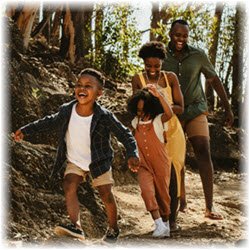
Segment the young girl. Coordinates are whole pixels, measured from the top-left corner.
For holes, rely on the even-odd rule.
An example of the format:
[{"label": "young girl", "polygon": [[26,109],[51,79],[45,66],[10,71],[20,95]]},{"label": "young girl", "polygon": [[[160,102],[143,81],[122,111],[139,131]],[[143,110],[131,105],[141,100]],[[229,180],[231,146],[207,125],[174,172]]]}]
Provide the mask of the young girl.
[{"label": "young girl", "polygon": [[141,194],[146,206],[146,209],[150,212],[155,224],[155,229],[153,233],[153,237],[170,237],[170,229],[168,220],[170,212],[170,198],[169,193],[170,171],[170,162],[164,146],[164,123],[166,122],[172,117],[173,113],[171,108],[165,97],[160,93],[156,86],[151,84],[146,87],[148,88],[139,91],[128,100],[128,109],[135,117],[132,121],[132,126],[134,130],[134,135],[136,139],[139,151],[140,161],[140,167],[138,171],[138,179],[141,190]]}]

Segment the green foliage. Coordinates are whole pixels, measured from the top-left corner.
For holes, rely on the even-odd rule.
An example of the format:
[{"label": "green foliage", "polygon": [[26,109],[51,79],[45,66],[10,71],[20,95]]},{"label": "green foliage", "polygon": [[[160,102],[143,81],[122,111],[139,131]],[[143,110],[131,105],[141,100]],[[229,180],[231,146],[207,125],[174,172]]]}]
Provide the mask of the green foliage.
[{"label": "green foliage", "polygon": [[225,89],[226,88],[228,92],[232,84],[232,69],[230,74],[228,77],[227,74],[228,70],[232,67],[231,62],[232,57],[233,53],[234,40],[235,18],[235,8],[232,8],[232,6],[225,6],[222,17],[222,21],[217,51],[216,64],[216,68],[220,78],[225,85]]},{"label": "green foliage", "polygon": [[153,29],[152,27],[151,29],[152,33],[156,35],[156,38],[157,36],[159,40],[165,44],[168,44],[169,40],[168,33],[170,28],[169,27],[171,26],[161,23],[163,22],[157,23],[158,28]]},{"label": "green foliage", "polygon": [[141,41],[141,36],[140,32],[136,29],[137,24],[135,19],[132,15],[134,10],[128,5],[109,5],[103,8],[103,18],[102,27],[96,27],[95,32],[95,38],[97,39],[94,44],[98,44],[102,46],[102,48],[97,48],[103,52],[99,54],[96,48],[91,52],[95,54],[93,57],[94,59],[93,63],[95,67],[103,71],[107,74],[113,78],[117,80],[122,80],[134,74],[138,69],[138,65],[135,60],[137,57],[138,49],[140,45]]},{"label": "green foliage", "polygon": [[41,96],[41,92],[39,88],[32,87],[32,94],[31,92],[32,96],[36,99],[39,99]]},{"label": "green foliage", "polygon": [[209,48],[209,44],[208,44],[211,31],[210,28],[213,22],[213,12],[211,11],[214,7],[214,4],[207,4],[187,3],[175,4],[171,3],[167,10],[170,15],[170,19],[166,25],[163,19],[158,25],[160,28],[152,30],[154,31],[156,36],[160,37],[161,41],[167,44],[169,41],[168,35],[172,22],[177,19],[183,19],[189,22],[190,32],[189,41],[193,46],[200,47],[206,50]]}]

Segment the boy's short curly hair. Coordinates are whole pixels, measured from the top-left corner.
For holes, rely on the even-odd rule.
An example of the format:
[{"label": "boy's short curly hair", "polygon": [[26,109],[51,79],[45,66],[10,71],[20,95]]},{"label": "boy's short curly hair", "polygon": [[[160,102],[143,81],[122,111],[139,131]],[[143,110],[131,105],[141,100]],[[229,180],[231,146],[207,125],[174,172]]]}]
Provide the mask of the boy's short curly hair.
[{"label": "boy's short curly hair", "polygon": [[156,57],[163,60],[166,56],[166,50],[165,46],[162,42],[156,41],[151,41],[144,44],[139,51],[139,57],[143,59],[151,57]]},{"label": "boy's short curly hair", "polygon": [[138,115],[137,114],[137,106],[139,101],[142,100],[144,101],[143,111],[145,114],[146,115],[150,115],[151,119],[153,119],[158,115],[165,112],[164,111],[163,108],[158,98],[154,96],[149,92],[147,88],[146,88],[139,90],[132,96],[128,99],[127,104],[127,110],[134,116]]},{"label": "boy's short curly hair", "polygon": [[105,79],[104,75],[100,72],[92,68],[86,68],[82,70],[81,71],[78,76],[78,78],[79,78],[86,74],[90,75],[96,78],[100,84],[102,88],[105,84]]}]

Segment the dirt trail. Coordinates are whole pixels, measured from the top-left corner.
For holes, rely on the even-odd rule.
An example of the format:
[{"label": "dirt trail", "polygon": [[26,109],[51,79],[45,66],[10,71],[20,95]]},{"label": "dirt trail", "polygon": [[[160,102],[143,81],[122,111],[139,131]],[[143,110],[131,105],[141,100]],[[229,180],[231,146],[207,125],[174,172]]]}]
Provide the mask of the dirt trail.
[{"label": "dirt trail", "polygon": [[[247,246],[247,212],[244,208],[247,198],[246,174],[239,174],[223,172],[215,172],[214,198],[216,210],[222,214],[225,220],[220,221],[215,221],[204,218],[204,201],[199,174],[193,171],[187,170],[186,179],[187,188],[188,210],[186,213],[179,213],[178,218],[178,222],[182,230],[171,235],[171,238],[163,239],[153,239],[151,235],[154,228],[153,221],[150,215],[146,210],[140,192],[138,185],[132,184],[114,187],[114,192],[117,202],[119,210],[119,223],[121,230],[121,236],[116,246],[121,247],[171,247],[224,247]],[[39,246],[52,247],[79,247],[83,246],[90,247],[103,247],[103,242],[99,239],[88,239],[82,242],[72,238],[59,238],[52,234],[51,237],[41,242],[36,242]],[[8,242],[8,246],[24,246],[23,242]],[[29,246],[33,243],[25,243]]]},{"label": "dirt trail", "polygon": [[152,231],[154,228],[150,214],[146,212],[144,204],[141,198],[139,189],[137,185],[115,187],[115,194],[117,197],[118,204],[122,211],[122,218],[129,224],[129,228],[121,226],[123,232],[120,242],[121,245],[134,244],[141,246],[165,245],[172,246],[196,246],[200,245],[209,246],[232,246],[243,243],[247,237],[247,214],[244,208],[247,198],[247,191],[245,183],[244,175],[222,172],[215,173],[214,198],[216,211],[220,212],[223,216],[225,220],[219,221],[211,220],[204,218],[204,199],[199,174],[187,170],[186,180],[187,186],[188,212],[184,213],[179,213],[178,218],[178,222],[182,229],[180,232],[173,234],[170,239],[156,240],[151,237]]}]

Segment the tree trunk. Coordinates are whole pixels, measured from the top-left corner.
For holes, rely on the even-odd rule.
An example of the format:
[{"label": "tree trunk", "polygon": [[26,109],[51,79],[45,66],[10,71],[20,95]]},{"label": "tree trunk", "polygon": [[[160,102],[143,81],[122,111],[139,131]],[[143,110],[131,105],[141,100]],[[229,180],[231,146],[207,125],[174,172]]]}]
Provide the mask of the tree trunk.
[{"label": "tree trunk", "polygon": [[14,18],[17,12],[18,12],[18,17],[20,13],[20,10],[23,8],[21,7],[17,4],[9,4],[6,6],[6,10],[5,12],[6,16],[10,17],[11,18],[12,18],[15,22],[17,18]]},{"label": "tree trunk", "polygon": [[160,14],[161,13],[160,17],[161,16],[162,23],[166,25],[168,24],[170,19],[172,16],[171,10],[170,12],[169,9],[169,3],[165,3],[162,7],[161,10]]},{"label": "tree trunk", "polygon": [[60,31],[60,25],[62,17],[62,12],[63,6],[58,6],[60,7],[57,7],[53,22],[51,34],[51,41],[52,45],[59,45]]},{"label": "tree trunk", "polygon": [[74,10],[71,9],[72,20],[73,24],[74,34],[74,38],[75,56],[75,61],[78,61],[84,54],[84,47],[83,40],[84,36],[83,32],[84,22],[84,8],[79,6],[77,10],[74,9]]},{"label": "tree trunk", "polygon": [[17,22],[18,17],[21,15],[24,5],[25,4],[19,3],[12,4],[14,3],[10,4],[9,3],[6,7],[6,9],[5,14],[9,17],[15,22]]},{"label": "tree trunk", "polygon": [[233,60],[233,56],[231,56],[231,59],[228,66],[225,78],[224,85],[225,90],[228,96],[230,96],[229,80],[229,78],[231,74],[233,61],[231,60]]},{"label": "tree trunk", "polygon": [[[217,48],[218,46],[219,36],[221,21],[224,5],[218,2],[216,5],[215,13],[214,18],[214,22],[213,26],[214,28],[213,30],[212,43],[209,49],[209,57],[211,62],[214,66],[215,68],[216,60]],[[214,111],[215,98],[213,89],[211,85],[206,82],[205,85],[205,91],[208,104],[209,111]]]},{"label": "tree trunk", "polygon": [[[77,61],[82,57],[87,54],[89,50],[89,46],[91,46],[91,29],[90,31],[91,23],[91,15],[92,17],[91,7],[87,6],[82,6],[76,9],[74,6],[70,7],[68,3],[62,12],[63,18],[62,38],[61,40],[60,55],[64,58],[68,57],[71,63],[73,64]],[[86,37],[86,41],[88,41],[88,44],[84,44],[84,37]],[[86,26],[88,27],[88,31],[86,31]]]},{"label": "tree trunk", "polygon": [[73,64],[75,61],[75,47],[74,42],[75,36],[75,32],[72,20],[71,12],[70,9],[69,4],[66,4],[66,5],[63,10],[63,21],[62,34],[60,50],[60,56],[63,58],[69,57],[70,62]]},{"label": "tree trunk", "polygon": [[[50,38],[50,20],[53,13],[49,7],[44,7],[43,14],[43,19],[41,21],[32,32],[31,35],[31,37],[35,37],[37,35],[41,33],[45,36],[49,44]],[[47,31],[44,31],[45,30]]]},{"label": "tree trunk", "polygon": [[[160,11],[160,18],[165,28],[165,30],[164,34],[168,34],[167,26],[168,26],[170,18],[172,17],[172,13],[169,8],[169,3],[165,3],[162,7]],[[160,34],[157,38],[158,41],[161,41],[166,44],[168,43],[168,36],[164,36],[164,37],[161,35]]]},{"label": "tree trunk", "polygon": [[99,5],[97,5],[96,8],[95,28],[95,47],[94,58],[93,58],[96,64],[99,64],[99,60],[103,57],[104,53],[104,48],[102,42],[103,24],[104,15],[102,7]]},{"label": "tree trunk", "polygon": [[235,114],[238,115],[242,100],[242,95],[243,73],[243,61],[244,39],[245,41],[244,36],[246,33],[245,29],[246,21],[246,17],[244,11],[241,7],[239,3],[236,5],[235,26],[234,43],[233,52],[233,56],[232,60],[233,60],[232,66],[233,64],[232,79],[232,106]]},{"label": "tree trunk", "polygon": [[43,18],[46,20],[45,23],[43,30],[41,31],[44,36],[46,39],[48,44],[50,44],[51,32],[51,28],[52,16],[53,12],[50,6],[45,6],[43,10]]},{"label": "tree trunk", "polygon": [[84,17],[83,36],[83,56],[87,55],[91,50],[92,48],[91,30],[91,24],[93,12],[93,4],[89,4],[89,5],[85,7],[84,13]]},{"label": "tree trunk", "polygon": [[159,2],[156,2],[152,3],[152,12],[151,21],[150,28],[151,26],[150,33],[150,41],[154,40],[158,40],[157,39],[154,33],[154,29],[155,29],[159,28],[158,23],[159,21],[160,23],[160,17]]},{"label": "tree trunk", "polygon": [[[128,32],[127,28],[128,14],[128,5],[126,8],[125,5],[123,9],[122,22],[122,31],[124,35],[125,33],[125,37],[126,37]],[[127,39],[124,39],[123,44],[122,59],[124,60],[125,64],[128,64],[129,50],[129,44]]]},{"label": "tree trunk", "polygon": [[29,44],[29,41],[33,24],[39,6],[38,4],[30,5],[22,5],[24,6],[17,4],[19,5],[13,5],[7,6],[6,11],[7,16],[11,17],[13,19],[23,36],[23,44],[25,49],[27,49]]}]

